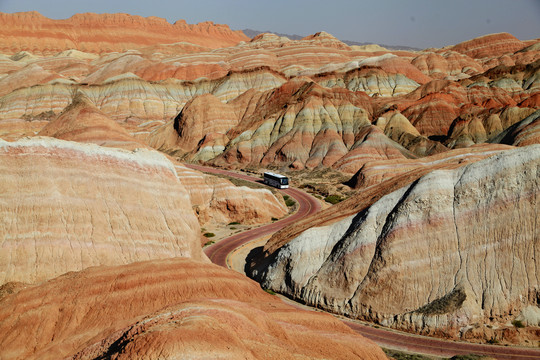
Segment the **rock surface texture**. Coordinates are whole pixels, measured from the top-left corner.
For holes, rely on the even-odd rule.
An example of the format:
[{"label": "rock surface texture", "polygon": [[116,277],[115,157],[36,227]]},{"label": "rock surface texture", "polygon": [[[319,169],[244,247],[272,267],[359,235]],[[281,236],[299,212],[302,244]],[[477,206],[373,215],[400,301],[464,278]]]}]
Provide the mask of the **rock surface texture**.
[{"label": "rock surface texture", "polygon": [[330,315],[297,310],[261,290],[258,284],[237,273],[216,266],[187,259],[169,259],[143,262],[120,266],[102,266],[67,274],[38,285],[12,289],[14,293],[0,297],[0,332],[5,335],[0,339],[0,358],[5,359],[55,359],[62,358],[85,359],[107,358],[128,359],[136,358],[155,359],[191,358],[248,359],[387,359],[381,349],[370,341],[358,335]]},{"label": "rock surface texture", "polygon": [[[540,108],[540,51],[537,40],[523,42],[508,34],[488,35],[450,47],[413,52],[384,50],[368,51],[348,46],[329,34],[322,32],[295,41],[269,34],[262,34],[250,40],[227,28],[209,24],[189,25],[179,23],[172,25],[161,19],[133,17],[124,14],[106,15],[81,14],[67,20],[53,21],[34,13],[3,14],[13,50],[5,49],[0,57],[0,137],[9,140],[35,135],[82,94],[104,115],[115,121],[139,141],[184,159],[240,168],[275,166],[296,169],[327,167],[353,174],[370,160],[422,157],[486,142]],[[97,43],[84,48],[56,39],[61,46],[21,48],[33,42],[24,37],[39,34],[47,44],[50,29],[73,27],[75,23],[102,33],[106,27],[119,33],[103,39],[96,35]],[[26,29],[31,21],[36,29],[18,34],[16,28]],[[134,31],[126,44],[121,36]],[[175,43],[171,44],[167,37],[176,32]],[[86,33],[74,40],[85,42]],[[385,134],[368,127],[375,125]],[[216,42],[203,44],[204,39]]]},{"label": "rock surface texture", "polygon": [[200,226],[209,223],[225,224],[235,221],[246,224],[269,223],[272,217],[280,217],[287,213],[286,207],[267,190],[237,187],[225,179],[215,178],[173,163],[155,150],[139,149],[132,151],[110,149],[91,144],[84,144],[41,137],[10,143],[2,141],[0,148],[0,164],[2,171],[0,211],[3,219],[0,225],[0,234],[3,240],[0,256],[0,283],[14,281],[33,283],[92,266],[122,264],[145,260],[182,256],[203,259],[207,257],[201,252]]},{"label": "rock surface texture", "polygon": [[93,143],[101,146],[121,148],[128,150],[132,150],[147,146],[144,142],[138,141],[128,133],[126,129],[103,113],[83,94],[79,94],[74,97],[73,102],[67,107],[63,111],[59,116],[52,120],[40,131],[38,135],[53,137],[58,139],[78,142],[83,143]]},{"label": "rock surface texture", "polygon": [[[257,224],[270,222],[273,217],[280,218],[288,212],[286,206],[267,189],[255,189],[235,186],[228,180],[204,174],[186,167],[172,158],[169,158],[175,168],[179,181],[188,192],[191,205],[201,225],[212,224],[223,225],[232,222],[238,222],[244,224]],[[62,113],[52,120],[40,131],[39,135],[50,136],[60,139],[88,143],[92,143],[102,146],[133,150],[141,148],[152,150],[146,143],[131,136],[126,129],[97,109],[85,95],[78,93],[73,101]]]},{"label": "rock surface texture", "polygon": [[200,247],[199,224],[191,207],[189,193],[179,180],[174,165],[161,154],[151,150],[128,151],[103,148],[92,144],[82,144],[48,138],[35,138],[12,143],[0,142],[0,164],[2,171],[0,202],[2,247],[0,253],[0,283],[14,281],[34,283],[49,279],[70,271],[77,271],[91,266],[123,264],[138,261],[182,256],[205,259]]},{"label": "rock surface texture", "polygon": [[191,205],[201,225],[214,225],[222,227],[227,224],[234,222],[247,225],[252,225],[268,223],[274,218],[281,218],[289,212],[287,206],[268,189],[255,189],[244,186],[236,186],[228,180],[196,171],[176,162],[175,167],[180,181],[189,193]]},{"label": "rock surface texture", "polygon": [[[0,335],[0,358],[128,358],[144,354],[149,358],[189,356],[235,358],[380,358],[381,352],[328,317],[297,312],[275,301],[247,280],[209,266],[201,248],[201,231],[240,231],[230,223],[249,226],[273,221],[289,213],[284,199],[268,190],[236,186],[231,181],[190,169],[181,161],[245,170],[279,169],[291,175],[291,181],[335,200],[344,194],[348,199],[277,233],[252,262],[252,275],[273,289],[330,311],[420,333],[451,337],[538,341],[538,185],[540,129],[540,39],[522,41],[507,33],[487,35],[452,46],[415,51],[395,51],[376,46],[352,48],[324,31],[296,40],[265,33],[250,39],[226,26],[211,23],[189,24],[122,14],[77,14],[66,20],[53,20],[32,12],[0,15]],[[513,319],[527,325],[525,331],[509,327]]]},{"label": "rock surface texture", "polygon": [[[345,217],[332,208],[334,219],[306,230],[286,241],[278,234],[265,245],[265,252],[252,263],[251,274],[265,287],[281,292],[312,305],[345,315],[377,322],[387,326],[424,333],[467,338],[467,332],[482,323],[497,328],[513,320],[526,308],[538,306],[539,273],[540,261],[536,255],[540,250],[539,210],[540,172],[540,145],[533,145],[508,151],[457,169],[433,171],[413,182],[381,197],[358,212]],[[353,207],[363,193],[340,204],[342,210]],[[324,213],[317,218],[325,219]]]},{"label": "rock surface texture", "polygon": [[231,31],[227,25],[217,25],[209,22],[191,25],[182,20],[178,21],[174,25],[161,18],[153,17],[146,18],[124,14],[98,14],[88,13],[75,15],[68,19],[62,20],[54,20],[47,18],[36,12],[8,14],[0,12],[0,28],[3,35],[0,45],[0,52],[7,54],[13,54],[23,51],[29,51],[36,54],[51,55],[64,51],[74,49],[86,52],[97,53],[131,50],[157,44],[171,44],[182,42],[199,45],[208,48],[230,46],[249,39],[241,32]]}]

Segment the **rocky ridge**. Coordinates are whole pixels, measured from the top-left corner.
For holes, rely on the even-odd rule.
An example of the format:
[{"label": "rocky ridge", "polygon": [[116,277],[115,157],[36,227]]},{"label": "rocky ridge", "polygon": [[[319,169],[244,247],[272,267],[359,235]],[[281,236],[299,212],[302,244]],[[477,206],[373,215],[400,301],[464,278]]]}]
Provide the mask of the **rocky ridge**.
[{"label": "rocky ridge", "polygon": [[492,145],[484,144],[464,148],[456,149],[425,157],[414,159],[376,160],[368,162],[348,181],[348,185],[357,189],[365,189],[369,187],[383,182],[400,175],[412,172],[416,169],[436,170],[442,168],[458,167],[480,160],[487,158],[513,148],[509,146],[497,144]]},{"label": "rocky ridge", "polygon": [[175,167],[161,154],[154,151],[140,149],[133,152],[47,138],[32,138],[11,143],[2,141],[0,145],[0,162],[2,169],[1,211],[3,220],[0,230],[3,239],[0,283],[14,281],[34,283],[49,279],[70,271],[77,271],[91,266],[124,264],[138,261],[183,256],[198,259],[207,259],[200,249],[199,224],[191,208],[188,192],[179,180]]},{"label": "rocky ridge", "polygon": [[521,106],[506,93],[498,89],[466,88],[450,82],[435,80],[406,95],[375,99],[365,96],[363,92],[354,92],[336,87],[326,88],[309,79],[297,78],[284,83],[279,88],[263,92],[251,90],[225,104],[212,95],[199,96],[187,103],[176,119],[150,133],[146,139],[152,146],[191,161],[203,161],[222,166],[247,167],[267,166],[314,169],[318,166],[330,167],[348,173],[356,173],[367,161],[415,158],[442,153],[454,148],[462,148],[485,142],[534,113],[538,106],[531,102]]},{"label": "rocky ridge", "polygon": [[524,49],[527,45],[510,34],[506,33],[499,33],[497,34],[491,34],[476,38],[456,45],[450,48],[453,50],[464,54],[473,58],[483,58],[515,53],[515,52]]},{"label": "rocky ridge", "polygon": [[[529,327],[518,336],[507,324],[514,319],[534,327],[538,311],[535,260],[527,257],[537,244],[535,199],[538,183],[532,180],[536,169],[519,162],[538,153],[538,131],[540,50],[538,40],[520,41],[509,34],[489,35],[446,48],[411,51],[350,47],[324,31],[295,41],[268,33],[241,42],[228,28],[208,24],[168,24],[164,19],[132,17],[122,14],[96,16],[85,13],[57,23],[34,13],[1,16],[10,27],[5,38],[13,43],[0,54],[0,138],[12,141],[37,134],[128,151],[42,138],[32,139],[40,146],[22,146],[30,140],[1,144],[5,152],[3,210],[9,222],[2,224],[9,247],[3,254],[7,281],[35,282],[92,266],[97,268],[51,280],[51,286],[93,272],[121,271],[118,265],[147,260],[162,266],[162,258],[189,256],[205,260],[200,250],[199,227],[214,222],[251,224],[267,222],[286,213],[286,206],[268,191],[234,187],[230,182],[186,168],[177,159],[236,168],[333,171],[354,177],[347,183],[362,193],[278,233],[264,248],[264,255],[253,265],[258,277],[269,267],[269,285],[329,310],[425,334],[464,338],[531,339]],[[247,344],[234,336],[227,341],[237,346],[234,355],[272,352],[331,356],[310,340],[295,348],[282,335],[267,319],[271,307],[242,313],[240,319],[264,318],[248,331],[231,312],[244,307],[245,302],[215,306],[215,300],[189,298],[192,302],[169,311],[166,299],[155,308],[113,319],[117,330],[55,328],[43,336],[67,340],[47,348],[44,341],[29,342],[26,356],[69,354],[84,357],[130,356],[137,352],[177,354],[188,350],[177,342],[186,333],[164,330],[191,321],[181,315],[206,306],[212,309],[194,334],[206,333],[214,324],[232,328],[251,342]],[[79,26],[93,36],[60,40],[54,26],[68,33]],[[261,323],[271,348],[250,337]],[[42,41],[34,43],[32,30],[14,34],[34,20]],[[25,285],[9,282],[0,289],[0,294],[19,291]],[[197,354],[209,346],[199,341],[188,344]],[[161,167],[141,162],[140,158],[160,158]],[[96,221],[107,216],[99,233],[91,233]],[[81,315],[68,308],[65,325]],[[36,299],[53,290],[33,287]],[[45,319],[48,311],[40,308],[30,315]],[[114,38],[103,35],[105,26],[114,29]],[[133,283],[143,270],[135,263]],[[19,321],[5,313],[9,327]],[[50,302],[70,303],[69,294],[64,297]],[[34,209],[35,199],[42,201],[42,211]],[[161,344],[157,332],[174,345]],[[26,248],[28,238],[40,246]],[[11,310],[22,300],[14,295]],[[172,44],[168,37],[172,32],[179,36]],[[118,176],[122,189],[111,185]],[[481,224],[471,229],[471,217]],[[500,215],[512,223],[492,219]],[[455,181],[466,178],[470,187]],[[109,315],[95,312],[96,319]],[[21,238],[9,235],[20,230]],[[482,321],[492,327],[476,326]],[[393,288],[394,274],[399,287]],[[149,148],[167,153],[165,157]],[[515,157],[520,161],[499,160]]]},{"label": "rocky ridge", "polygon": [[[537,145],[502,152],[498,155],[456,169],[432,171],[412,182],[410,173],[406,185],[392,192],[387,185],[391,181],[397,182],[402,175],[375,186],[387,194],[362,201],[371,195],[366,191],[319,215],[319,225],[295,232],[294,236],[278,234],[266,244],[264,253],[252,263],[251,273],[262,285],[312,305],[334,312],[424,334],[433,334],[466,339],[478,337],[503,339],[503,331],[509,331],[507,324],[529,308],[537,306],[539,260],[533,254],[538,251],[538,208],[540,149]],[[538,318],[528,318],[529,326],[538,326]],[[359,212],[345,211],[356,206]],[[535,332],[528,335],[531,341]]]},{"label": "rocky ridge", "polygon": [[4,36],[0,42],[0,53],[13,54],[23,51],[28,51],[36,54],[51,55],[64,51],[73,49],[85,52],[96,53],[131,50],[137,49],[157,44],[172,44],[182,42],[199,45],[208,48],[215,48],[234,45],[241,41],[249,40],[242,32],[231,31],[227,25],[219,25],[209,22],[192,25],[180,20],[173,24],[168,23],[165,19],[154,17],[145,18],[126,14],[97,14],[91,13],[77,14],[68,19],[60,20],[49,19],[37,12],[13,13],[0,13],[0,30]]},{"label": "rocky ridge", "polygon": [[80,272],[72,272],[35,286],[13,287],[14,293],[0,297],[0,331],[5,334],[0,341],[0,356],[4,359],[51,359],[58,358],[91,359],[106,357],[125,359],[143,356],[148,359],[178,358],[187,356],[232,359],[242,358],[253,359],[281,358],[286,359],[386,359],[385,353],[372,342],[358,335],[330,315],[297,310],[261,290],[258,284],[235,272],[210,264],[183,258],[139,262],[127,265],[94,267]]},{"label": "rocky ridge", "polygon": [[[485,37],[444,49],[431,49],[420,52],[386,51],[362,51],[353,49],[326,33],[319,33],[296,41],[270,34],[263,34],[235,46],[182,55],[173,50],[157,53],[142,49],[88,56],[80,52],[62,52],[55,56],[37,57],[29,53],[21,53],[0,59],[2,94],[0,98],[0,134],[9,141],[36,133],[73,101],[76,93],[82,93],[103,113],[116,121],[138,140],[187,159],[237,167],[265,166],[275,161],[275,166],[297,169],[327,166],[353,174],[369,160],[380,160],[385,150],[368,147],[367,156],[359,156],[357,139],[363,131],[346,129],[339,122],[349,123],[352,115],[356,130],[369,123],[375,125],[386,133],[376,141],[397,156],[426,156],[487,141],[538,109],[538,64],[540,52],[533,44],[515,42],[508,33]],[[211,127],[212,133],[202,140],[201,134],[189,134],[189,127],[182,131],[181,124],[218,123],[220,128]],[[478,57],[467,56],[467,51],[484,46],[493,49]],[[285,116],[298,119],[290,129],[280,125]],[[259,112],[252,109],[264,100],[275,102]],[[200,109],[212,105],[213,115]],[[299,91],[293,102],[292,88]],[[298,146],[298,136],[303,136],[302,146]],[[277,103],[289,108],[278,110]],[[276,128],[268,136],[268,127]],[[496,44],[513,43],[510,47]],[[213,119],[217,114],[224,119]]]},{"label": "rocky ridge", "polygon": [[[169,157],[169,161],[174,165],[179,181],[183,184],[189,195],[191,204],[201,225],[221,225],[233,222],[239,222],[243,224],[257,224],[269,222],[273,216],[279,218],[288,213],[285,205],[268,190],[234,186],[231,182],[189,169],[174,159]],[[126,129],[100,111],[84,94],[80,93],[75,96],[74,100],[56,119],[52,120],[40,131],[39,135],[54,137],[60,139],[88,143],[92,143],[102,146],[133,150],[141,148],[152,150],[147,144],[131,136]]]},{"label": "rocky ridge", "polygon": [[415,157],[412,153],[385,137],[369,120],[371,110],[368,97],[361,93],[352,93],[336,89],[326,89],[310,81],[292,80],[277,89],[264,92],[251,91],[225,105],[211,95],[198,97],[188,104],[175,120],[150,136],[149,144],[168,153],[175,153],[190,161],[208,161],[217,165],[232,166],[239,164],[243,166],[280,166],[289,165],[298,169],[322,166],[334,166],[349,172],[357,171],[363,160]]}]

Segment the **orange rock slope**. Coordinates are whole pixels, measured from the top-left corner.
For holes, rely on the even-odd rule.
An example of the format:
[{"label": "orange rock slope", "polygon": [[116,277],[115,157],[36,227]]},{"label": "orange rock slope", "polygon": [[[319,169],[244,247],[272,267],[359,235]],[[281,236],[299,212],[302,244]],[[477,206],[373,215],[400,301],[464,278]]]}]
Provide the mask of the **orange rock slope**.
[{"label": "orange rock slope", "polygon": [[170,358],[271,359],[387,359],[381,349],[329,315],[297,310],[261,290],[258,284],[237,273],[213,265],[186,259],[171,259],[111,267],[96,267],[80,272],[73,272],[41,284],[24,288],[12,286],[14,293],[0,298],[0,333],[4,334],[0,340],[0,357],[4,359],[55,359],[59,358],[90,359],[106,357],[125,359],[135,358],[156,359]]},{"label": "orange rock slope", "polygon": [[[329,34],[321,32],[296,41],[270,34],[262,34],[249,41],[211,51],[202,49],[188,54],[173,45],[156,43],[164,40],[153,38],[150,48],[93,54],[76,50],[63,51],[52,56],[42,56],[23,51],[10,56],[0,56],[0,136],[8,141],[38,133],[81,94],[104,116],[116,121],[133,139],[109,139],[109,144],[146,144],[179,158],[232,167],[273,167],[297,169],[323,167],[331,167],[352,175],[371,161],[397,161],[419,158],[490,141],[517,145],[536,143],[536,125],[512,127],[512,138],[499,136],[515,124],[523,122],[540,107],[539,49],[537,40],[521,42],[509,34],[488,35],[443,49],[429,49],[419,52],[389,51],[381,48],[371,51],[348,46]],[[95,27],[100,31],[116,22],[135,24],[145,31],[167,26],[163,20],[105,14]],[[69,136],[76,140],[91,136],[73,124],[74,130],[64,134],[65,130],[55,132],[55,136]],[[26,17],[40,19],[40,14],[7,15],[15,28],[27,26],[21,21]],[[91,15],[78,15],[59,24],[75,21],[86,24]],[[24,36],[11,39],[16,44],[25,43]],[[119,137],[119,126],[112,132]],[[93,125],[95,133],[102,125]]]},{"label": "orange rock slope", "polygon": [[[485,336],[506,330],[473,328],[479,319],[499,326],[522,315],[528,326],[536,320],[531,300],[537,298],[533,259],[527,257],[538,245],[527,242],[536,225],[538,177],[523,158],[536,165],[538,147],[523,148],[539,142],[540,54],[539,40],[521,41],[508,34],[489,35],[449,47],[416,52],[350,47],[324,31],[297,41],[264,33],[250,40],[227,27],[208,23],[190,25],[122,14],[106,15],[84,14],[56,22],[35,13],[0,14],[0,138],[13,142],[0,141],[0,200],[2,249],[0,258],[0,330],[0,358],[75,358],[191,356],[240,358],[381,358],[380,350],[324,315],[300,313],[276,301],[248,280],[206,264],[200,248],[200,226],[209,223],[262,223],[285,214],[288,208],[270,192],[233,186],[230,182],[186,168],[177,159],[238,168],[268,168],[313,169],[326,166],[354,176],[350,183],[363,191],[358,195],[275,235],[252,268],[265,284],[327,309],[405,329],[452,336],[475,333]],[[529,246],[525,252],[507,239]],[[448,313],[437,313],[441,301]],[[470,226],[471,216],[481,225]]]},{"label": "orange rock slope", "polygon": [[54,137],[58,139],[74,141],[84,143],[93,143],[102,146],[122,148],[129,150],[133,150],[137,148],[147,147],[144,142],[138,141],[128,133],[126,129],[116,122],[111,119],[93,105],[91,101],[83,94],[78,94],[74,98],[72,103],[64,109],[60,115],[52,120],[40,131],[38,135],[45,136]]},{"label": "orange rock slope", "polygon": [[204,161],[226,166],[277,166],[286,164],[298,169],[322,166],[333,166],[344,171],[355,172],[366,160],[415,157],[412,153],[389,139],[377,128],[371,125],[369,119],[372,112],[369,97],[362,93],[355,93],[340,89],[328,89],[309,81],[297,79],[289,81],[277,89],[264,92],[250,91],[225,105],[211,95],[200,96],[187,104],[174,122],[150,135],[147,139],[151,145],[167,152],[177,153],[187,160]]},{"label": "orange rock slope", "polygon": [[[237,167],[270,166],[298,169],[325,166],[352,174],[371,160],[423,157],[488,141],[539,109],[540,79],[538,73],[540,54],[536,41],[521,42],[508,33],[481,37],[452,47],[413,52],[379,50],[371,52],[348,46],[327,33],[318,33],[298,41],[267,34],[260,35],[250,41],[214,50],[187,54],[173,46],[154,44],[151,51],[144,49],[104,53],[99,56],[72,50],[41,58],[26,51],[0,58],[0,136],[11,141],[37,132],[74,100],[74,94],[82,93],[104,114],[117,122],[140,141],[184,159]],[[162,46],[168,50],[153,53]]]},{"label": "orange rock slope", "polygon": [[462,53],[473,58],[482,58],[498,56],[514,53],[526,47],[525,43],[519,40],[510,34],[506,33],[500,33],[494,34],[487,35],[464,42],[451,47],[452,50]]},{"label": "orange rock slope", "polygon": [[84,96],[80,95],[58,118],[48,123],[40,134],[79,142],[65,141],[45,137],[31,138],[10,143],[3,141],[0,145],[0,166],[2,170],[1,212],[4,220],[0,232],[5,240],[0,256],[0,282],[14,281],[37,282],[66,272],[103,264],[122,264],[142,260],[183,256],[199,259],[205,258],[200,249],[200,225],[210,224],[221,225],[236,221],[243,224],[269,223],[273,217],[281,217],[287,213],[287,207],[268,190],[237,187],[225,179],[215,178],[187,168],[134,139],[124,129],[93,106]]},{"label": "orange rock slope", "polygon": [[[287,213],[286,206],[269,191],[265,189],[255,189],[234,186],[230,181],[201,173],[186,167],[172,158],[169,158],[177,173],[179,180],[188,192],[190,197],[191,205],[196,214],[201,225],[211,224],[220,225],[236,222],[244,224],[256,224],[270,222],[272,218],[279,218]],[[86,143],[92,143],[102,146],[133,150],[141,148],[153,149],[145,143],[131,136],[127,130],[102,112],[83,94],[79,93],[75,96],[73,101],[61,114],[51,121],[40,131],[39,135]]]},{"label": "orange rock slope", "polygon": [[233,45],[249,39],[241,32],[231,31],[228,26],[214,24],[209,22],[192,25],[180,20],[173,24],[168,23],[165,19],[154,17],[145,18],[126,14],[98,14],[88,13],[75,15],[68,19],[62,20],[54,20],[47,18],[36,12],[8,14],[0,12],[0,31],[3,35],[0,41],[0,53],[9,54],[14,54],[21,51],[28,51],[35,54],[52,55],[67,50],[73,49],[93,53],[101,53],[137,49],[158,44],[170,44],[182,42],[199,45],[208,48],[216,48]]}]

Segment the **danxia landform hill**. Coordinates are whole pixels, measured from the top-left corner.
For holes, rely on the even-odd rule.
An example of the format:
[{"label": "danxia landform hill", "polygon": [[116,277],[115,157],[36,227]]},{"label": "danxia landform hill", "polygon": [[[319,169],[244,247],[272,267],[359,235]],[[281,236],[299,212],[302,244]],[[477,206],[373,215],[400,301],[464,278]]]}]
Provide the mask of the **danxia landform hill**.
[{"label": "danxia landform hill", "polygon": [[179,357],[384,359],[385,355],[375,344],[354,333],[333,317],[296,310],[262,291],[251,279],[211,264],[200,246],[208,241],[206,229],[218,229],[234,223],[254,227],[286,216],[289,210],[279,191],[234,185],[231,181],[187,168],[186,162],[261,173],[267,169],[288,173],[294,187],[296,174],[332,173],[328,189],[343,189],[351,197],[276,233],[247,263],[248,274],[268,288],[324,310],[420,334],[483,342],[490,341],[538,346],[540,318],[539,247],[540,39],[520,40],[508,33],[492,34],[440,49],[390,50],[377,46],[350,46],[324,31],[296,40],[262,33],[252,39],[222,24],[177,22],[120,14],[78,14],[66,20],[53,20],[35,13],[0,14],[0,213],[0,332],[8,334],[0,347],[1,358],[130,358],[144,354],[148,358]]},{"label": "danxia landform hill", "polygon": [[[310,220],[308,228],[300,224],[279,233],[267,243],[260,257],[253,260],[251,274],[266,288],[288,294],[311,305],[348,316],[372,321],[387,326],[423,334],[434,334],[454,338],[472,339],[479,337],[483,340],[520,338],[536,342],[539,317],[538,304],[538,241],[540,145],[501,151],[495,156],[459,167],[452,163],[428,164],[430,172],[424,174],[411,171],[374,185]],[[504,325],[516,321],[531,326],[526,332]]]}]

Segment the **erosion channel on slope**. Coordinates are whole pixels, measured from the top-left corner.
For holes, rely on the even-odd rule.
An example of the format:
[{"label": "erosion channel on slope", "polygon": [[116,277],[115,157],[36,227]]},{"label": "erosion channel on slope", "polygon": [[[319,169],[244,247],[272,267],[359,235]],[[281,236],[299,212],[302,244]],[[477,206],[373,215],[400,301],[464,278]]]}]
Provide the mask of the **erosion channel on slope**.
[{"label": "erosion channel on slope", "polygon": [[[334,315],[356,332],[373,341],[384,348],[437,357],[450,357],[456,355],[476,354],[499,359],[540,359],[540,349],[486,345],[444,340],[411,334],[383,328],[379,326]],[[242,267],[231,266],[231,257],[240,256],[237,252],[240,247],[254,248],[256,240],[266,237],[296,221],[319,211],[321,206],[318,200],[302,191],[293,188],[280,191],[296,199],[299,206],[295,213],[279,221],[240,233],[231,236],[205,248],[205,253],[213,263],[242,272]],[[260,179],[247,175],[216,168],[187,164],[190,168],[209,173],[225,175],[257,183]],[[316,311],[320,310],[296,303],[286,297],[279,295],[282,300],[301,308]]]}]

